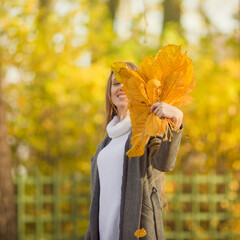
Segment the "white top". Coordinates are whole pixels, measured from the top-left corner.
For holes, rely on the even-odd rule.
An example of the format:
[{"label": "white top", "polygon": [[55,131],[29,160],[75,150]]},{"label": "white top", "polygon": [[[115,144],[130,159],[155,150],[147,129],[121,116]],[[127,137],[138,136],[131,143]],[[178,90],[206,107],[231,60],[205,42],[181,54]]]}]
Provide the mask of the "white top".
[{"label": "white top", "polygon": [[118,240],[119,238],[120,207],[121,201],[121,192],[123,169],[123,165],[125,145],[127,139],[130,132],[131,127],[131,123],[129,114],[120,122],[116,115],[112,120],[107,126],[107,131],[110,138],[113,138],[108,145],[100,151],[97,160],[98,169],[99,173],[100,185],[100,193],[99,216],[99,228],[100,240]]}]

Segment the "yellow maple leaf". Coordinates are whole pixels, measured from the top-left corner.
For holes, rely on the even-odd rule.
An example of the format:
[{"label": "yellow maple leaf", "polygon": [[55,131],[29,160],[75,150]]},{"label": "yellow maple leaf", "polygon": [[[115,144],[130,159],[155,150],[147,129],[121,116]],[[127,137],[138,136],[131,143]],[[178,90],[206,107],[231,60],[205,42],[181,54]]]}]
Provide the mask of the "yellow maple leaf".
[{"label": "yellow maple leaf", "polygon": [[141,229],[140,229],[136,231],[135,231],[134,235],[139,238],[142,237],[146,236],[147,233],[145,229],[143,228]]},{"label": "yellow maple leaf", "polygon": [[122,62],[114,62],[111,67],[117,81],[123,84],[122,88],[126,95],[129,101],[128,105],[132,126],[132,133],[131,142],[132,148],[127,153],[129,158],[143,155],[145,146],[148,141],[150,136],[160,135],[165,133],[165,138],[162,140],[167,140],[171,141],[172,132],[178,130],[171,119],[160,119],[154,112],[150,113],[151,105],[157,102],[163,102],[178,107],[189,103],[192,101],[192,97],[188,95],[193,89],[195,82],[193,79],[193,68],[191,59],[187,57],[186,53],[181,54],[181,46],[173,45],[168,45],[160,50],[155,57],[151,56],[145,56],[139,66],[139,71],[135,71],[128,69],[126,64]]}]

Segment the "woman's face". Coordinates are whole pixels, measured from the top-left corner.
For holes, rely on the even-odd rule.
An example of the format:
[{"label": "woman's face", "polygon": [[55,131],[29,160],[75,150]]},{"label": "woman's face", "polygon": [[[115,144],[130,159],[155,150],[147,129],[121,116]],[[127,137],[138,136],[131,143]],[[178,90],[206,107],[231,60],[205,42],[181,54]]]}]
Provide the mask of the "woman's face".
[{"label": "woman's face", "polygon": [[119,112],[123,113],[128,110],[127,105],[128,107],[128,100],[125,93],[123,92],[122,87],[122,83],[119,83],[115,78],[113,73],[112,77],[111,92],[111,99],[114,105],[117,107],[118,111]]}]

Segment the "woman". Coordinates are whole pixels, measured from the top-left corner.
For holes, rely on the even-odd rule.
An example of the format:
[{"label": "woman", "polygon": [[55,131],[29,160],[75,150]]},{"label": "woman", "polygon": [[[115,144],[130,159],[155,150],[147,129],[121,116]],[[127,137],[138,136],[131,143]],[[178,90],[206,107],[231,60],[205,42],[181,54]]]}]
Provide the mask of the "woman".
[{"label": "woman", "polygon": [[[106,96],[106,102],[107,118],[106,125],[107,135],[103,141],[98,145],[97,152],[91,160],[91,189],[92,193],[90,211],[90,219],[86,235],[84,240],[128,240],[139,239],[133,235],[137,229],[144,228],[148,234],[140,239],[157,240],[164,239],[164,234],[162,218],[162,201],[161,197],[162,179],[158,177],[161,172],[171,171],[174,167],[176,158],[179,148],[181,137],[181,131],[174,133],[171,142],[166,141],[162,141],[163,136],[151,137],[146,146],[144,155],[140,157],[128,158],[126,152],[131,148],[130,144],[131,134],[131,124],[128,107],[128,101],[126,96],[122,89],[122,84],[116,81],[112,71],[108,80]],[[159,118],[169,118],[173,120],[177,127],[182,128],[183,113],[177,108],[164,103],[156,103],[151,106],[150,112],[154,111]],[[132,63],[126,62],[128,68],[132,70],[138,70],[137,66]]]}]

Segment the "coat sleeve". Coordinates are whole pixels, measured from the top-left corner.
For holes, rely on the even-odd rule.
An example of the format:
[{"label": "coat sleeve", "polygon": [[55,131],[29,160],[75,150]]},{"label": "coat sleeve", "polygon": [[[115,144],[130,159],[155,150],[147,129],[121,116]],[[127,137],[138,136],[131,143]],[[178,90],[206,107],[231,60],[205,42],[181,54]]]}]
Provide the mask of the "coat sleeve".
[{"label": "coat sleeve", "polygon": [[165,172],[171,171],[174,169],[177,155],[178,153],[181,140],[183,125],[181,125],[180,130],[179,132],[174,131],[173,134],[171,141],[163,141],[164,136],[161,136],[153,137],[149,140],[148,147],[148,152],[149,152],[148,156],[150,161],[153,168],[155,168],[160,171]]}]

